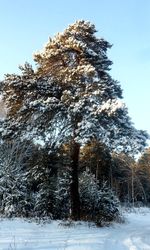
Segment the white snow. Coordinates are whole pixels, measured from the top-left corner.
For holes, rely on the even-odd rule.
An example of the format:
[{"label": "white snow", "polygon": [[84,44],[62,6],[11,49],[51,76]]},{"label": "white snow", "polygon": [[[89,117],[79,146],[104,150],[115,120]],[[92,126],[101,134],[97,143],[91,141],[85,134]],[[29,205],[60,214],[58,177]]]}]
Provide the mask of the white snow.
[{"label": "white snow", "polygon": [[108,101],[104,102],[98,110],[99,113],[103,111],[106,111],[109,115],[115,113],[116,111],[116,110],[120,109],[124,109],[125,107],[124,101],[123,103],[122,100],[116,99],[111,100],[109,99]]},{"label": "white snow", "polygon": [[72,227],[67,227],[63,225],[59,221],[54,221],[50,223],[42,224],[38,224],[34,222],[28,222],[21,219],[1,219],[0,224],[0,249],[3,250],[52,250],[120,250],[150,250],[150,212],[147,208],[147,210],[142,210],[141,209],[142,213],[137,212],[125,213],[126,222],[123,224],[113,224],[112,226],[103,228],[98,228],[94,226],[87,223],[74,223]]}]

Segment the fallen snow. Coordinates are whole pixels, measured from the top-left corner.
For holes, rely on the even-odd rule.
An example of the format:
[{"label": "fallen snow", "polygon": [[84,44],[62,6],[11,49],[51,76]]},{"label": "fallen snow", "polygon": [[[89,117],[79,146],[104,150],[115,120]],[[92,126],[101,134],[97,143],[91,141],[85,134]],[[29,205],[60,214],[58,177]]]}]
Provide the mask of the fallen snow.
[{"label": "fallen snow", "polygon": [[0,224],[0,250],[53,250],[120,250],[150,250],[150,210],[142,210],[142,212],[137,212],[125,213],[126,222],[123,224],[114,224],[113,226],[104,228],[98,228],[94,226],[84,223],[77,223],[70,227],[65,227],[59,224],[61,222],[55,221],[50,223],[42,224],[38,224],[34,222],[28,222],[21,219],[15,219],[11,220],[7,219],[1,219]]}]

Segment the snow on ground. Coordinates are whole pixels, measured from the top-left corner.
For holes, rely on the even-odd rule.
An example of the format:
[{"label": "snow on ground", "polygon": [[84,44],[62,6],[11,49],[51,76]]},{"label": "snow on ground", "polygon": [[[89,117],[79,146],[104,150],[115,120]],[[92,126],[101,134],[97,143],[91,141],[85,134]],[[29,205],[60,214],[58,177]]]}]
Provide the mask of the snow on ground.
[{"label": "snow on ground", "polygon": [[71,227],[67,227],[60,225],[61,223],[57,221],[54,221],[50,223],[42,224],[38,224],[34,222],[28,222],[21,219],[15,219],[11,220],[7,219],[0,219],[0,250],[58,250],[150,250],[150,210],[146,209],[139,211],[135,210],[134,212],[125,212],[126,223],[122,224],[114,224],[110,227],[100,228],[90,225],[86,223],[76,223]]}]

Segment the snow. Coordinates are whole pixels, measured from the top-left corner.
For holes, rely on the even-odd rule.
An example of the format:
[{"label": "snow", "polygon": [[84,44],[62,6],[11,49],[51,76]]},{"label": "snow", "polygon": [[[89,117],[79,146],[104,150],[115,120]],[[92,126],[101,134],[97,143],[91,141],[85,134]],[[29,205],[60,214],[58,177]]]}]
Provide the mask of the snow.
[{"label": "snow", "polygon": [[91,224],[87,223],[79,222],[73,223],[72,227],[58,221],[54,221],[49,223],[41,224],[34,222],[29,222],[22,219],[17,218],[13,219],[1,219],[0,224],[0,249],[3,250],[39,250],[99,250],[150,250],[150,209],[142,209],[140,212],[136,210],[132,212],[124,212],[125,219],[125,223],[121,224],[116,223],[109,227],[99,228]]},{"label": "snow", "polygon": [[120,109],[124,109],[125,108],[125,104],[121,101],[123,100],[117,99],[112,99],[114,100],[109,99],[108,101],[104,102],[101,106],[98,111],[101,112],[106,111],[109,113],[107,114],[112,114],[116,112],[116,110]]}]

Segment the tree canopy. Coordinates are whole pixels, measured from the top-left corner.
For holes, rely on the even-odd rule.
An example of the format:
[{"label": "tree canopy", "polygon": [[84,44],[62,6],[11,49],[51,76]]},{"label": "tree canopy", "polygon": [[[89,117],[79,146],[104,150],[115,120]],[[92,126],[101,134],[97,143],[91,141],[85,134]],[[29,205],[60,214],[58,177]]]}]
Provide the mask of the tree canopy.
[{"label": "tree canopy", "polygon": [[[89,22],[83,21],[78,21],[71,25],[62,33],[58,33],[54,38],[49,40],[43,50],[34,55],[34,59],[37,64],[37,68],[34,72],[31,66],[27,63],[21,67],[22,75],[7,75],[3,83],[3,93],[5,104],[7,108],[7,123],[4,134],[11,134],[19,133],[26,137],[34,137],[35,141],[39,142],[43,145],[50,143],[51,148],[53,140],[58,147],[63,140],[70,140],[71,137],[81,145],[86,143],[93,138],[96,138],[114,150],[137,153],[145,147],[147,136],[146,132],[135,129],[131,121],[126,107],[122,100],[122,90],[119,83],[112,78],[109,73],[112,63],[107,56],[107,50],[112,47],[107,41],[102,38],[95,37],[96,30],[94,25]],[[10,126],[8,126],[8,121],[10,121]]]}]

